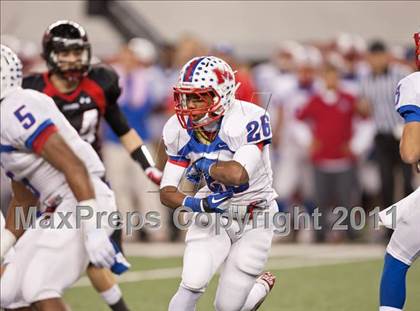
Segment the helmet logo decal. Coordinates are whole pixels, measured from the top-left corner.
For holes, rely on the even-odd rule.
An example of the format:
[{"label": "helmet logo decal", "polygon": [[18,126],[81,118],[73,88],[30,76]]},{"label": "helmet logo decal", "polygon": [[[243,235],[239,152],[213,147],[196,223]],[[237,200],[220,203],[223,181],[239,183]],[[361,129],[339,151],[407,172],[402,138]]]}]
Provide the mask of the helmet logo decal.
[{"label": "helmet logo decal", "polygon": [[229,72],[225,70],[222,71],[218,68],[213,69],[213,71],[216,75],[218,84],[222,84],[223,83],[227,80],[233,80],[232,74]]},{"label": "helmet logo decal", "polygon": [[186,82],[192,82],[192,77],[193,79],[194,72],[199,63],[205,58],[203,57],[197,59],[191,63],[185,72],[183,79]]}]

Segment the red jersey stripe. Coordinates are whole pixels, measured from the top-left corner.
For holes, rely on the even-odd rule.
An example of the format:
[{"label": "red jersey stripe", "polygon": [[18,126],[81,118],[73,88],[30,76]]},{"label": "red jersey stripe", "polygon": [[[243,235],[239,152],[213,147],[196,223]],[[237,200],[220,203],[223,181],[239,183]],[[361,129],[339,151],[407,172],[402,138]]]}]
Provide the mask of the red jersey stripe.
[{"label": "red jersey stripe", "polygon": [[37,136],[32,145],[33,150],[36,154],[40,154],[44,145],[50,136],[58,131],[57,127],[53,124],[52,124],[48,126]]}]

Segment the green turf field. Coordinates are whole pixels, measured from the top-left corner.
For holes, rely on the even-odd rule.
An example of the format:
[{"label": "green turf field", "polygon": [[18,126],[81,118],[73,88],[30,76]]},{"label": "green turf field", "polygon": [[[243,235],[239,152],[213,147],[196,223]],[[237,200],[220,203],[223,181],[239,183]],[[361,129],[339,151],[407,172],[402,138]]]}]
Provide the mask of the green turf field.
[{"label": "green turf field", "polygon": [[[269,263],[270,267],[281,266],[287,267],[278,270],[270,269],[277,277],[277,284],[260,310],[283,311],[377,311],[377,307],[379,282],[382,265],[382,260],[367,260],[351,263],[339,262],[323,263],[318,266],[310,266],[309,259],[297,260],[297,266],[301,263],[309,263],[309,266],[294,267],[285,265],[277,265],[283,259],[271,258]],[[133,266],[130,272],[139,272],[139,274],[131,274],[132,279],[126,279],[121,285],[125,298],[132,311],[143,310],[150,311],[167,310],[168,302],[177,289],[179,282],[179,269],[182,264],[182,258],[153,258],[129,257]],[[96,310],[109,310],[90,286],[79,285],[79,287],[70,289],[65,296],[65,300],[69,303],[73,310],[87,311]],[[420,264],[415,264],[410,270],[408,278],[408,301],[405,311],[418,311],[420,302]],[[215,278],[201,299],[198,307],[198,311],[214,310],[212,304],[216,289],[217,278]],[[292,259],[286,259],[290,264]],[[140,277],[141,281],[135,279]]]}]

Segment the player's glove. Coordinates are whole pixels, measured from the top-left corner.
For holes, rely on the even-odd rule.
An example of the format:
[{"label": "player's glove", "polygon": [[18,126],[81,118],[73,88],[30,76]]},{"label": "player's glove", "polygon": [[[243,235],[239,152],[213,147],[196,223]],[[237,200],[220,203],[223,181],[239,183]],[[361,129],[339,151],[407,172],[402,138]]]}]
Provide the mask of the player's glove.
[{"label": "player's glove", "polygon": [[[112,244],[110,241],[105,229],[96,227],[96,217],[89,217],[88,219],[84,219],[81,224],[83,233],[85,238],[85,247],[89,258],[91,263],[98,267],[110,268],[114,262],[114,257],[116,253]],[[86,207],[93,211],[97,210],[96,206],[96,202],[94,199],[83,201],[78,203],[78,207]],[[86,216],[82,213],[86,211],[86,210],[81,211],[82,216]]]},{"label": "player's glove", "polygon": [[122,253],[118,246],[115,242],[111,240],[114,250],[116,254],[114,257],[114,262],[112,266],[111,265],[111,270],[114,274],[119,275],[120,275],[127,271],[131,266],[131,264],[130,264]]},{"label": "player's glove", "polygon": [[206,178],[210,177],[210,169],[212,165],[217,161],[215,160],[208,159],[203,157],[194,162],[191,166],[188,167],[186,173],[186,177],[191,183],[196,184],[200,183],[201,176],[202,174]]},{"label": "player's glove", "polygon": [[162,173],[158,168],[154,167],[150,167],[146,169],[145,168],[145,173],[150,180],[157,185],[160,185],[162,177]]},{"label": "player's glove", "polygon": [[146,145],[141,145],[133,151],[132,150],[131,155],[132,159],[139,163],[142,168],[149,179],[153,182],[159,186],[162,178],[162,172],[158,169],[155,166],[155,164],[151,155]]},{"label": "player's glove", "polygon": [[224,192],[214,193],[202,199],[189,196],[185,197],[182,205],[189,208],[194,212],[220,213],[224,213],[229,206],[227,202],[230,198],[232,198],[234,194],[232,190],[229,190]]},{"label": "player's glove", "polygon": [[111,268],[114,262],[115,251],[104,229],[95,229],[85,233],[85,246],[91,263],[98,267],[103,268]]}]

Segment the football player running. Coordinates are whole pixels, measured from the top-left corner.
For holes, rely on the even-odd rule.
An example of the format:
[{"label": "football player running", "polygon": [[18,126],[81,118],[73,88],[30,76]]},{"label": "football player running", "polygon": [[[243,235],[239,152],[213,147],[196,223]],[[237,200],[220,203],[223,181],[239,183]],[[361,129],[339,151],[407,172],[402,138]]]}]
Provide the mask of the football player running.
[{"label": "football player running", "polygon": [[[387,247],[384,264],[380,288],[380,311],[399,311],[403,310],[406,298],[406,275],[410,267],[420,254],[420,187],[410,195],[394,205],[396,209],[396,221],[394,232]],[[396,109],[405,120],[405,124],[400,145],[400,153],[404,162],[416,165],[420,173],[420,53],[420,32],[416,32],[414,36],[416,47],[416,62],[418,70],[401,80],[397,88],[396,95]],[[394,227],[392,223],[394,217],[390,217],[393,213],[387,213],[388,209],[380,213],[381,222],[390,227]]]},{"label": "football player running", "polygon": [[[1,228],[1,257],[15,242],[16,236],[14,218],[15,208],[38,204],[41,210],[51,212],[55,210],[55,214],[45,214],[37,219],[34,226],[28,228],[15,245],[14,252],[7,254],[6,266],[2,272],[0,296],[1,307],[9,309],[19,308],[29,310],[32,306],[38,310],[68,310],[61,298],[63,291],[74,283],[86,269],[89,261],[98,267],[110,268],[115,262],[115,251],[109,239],[112,229],[106,222],[101,228],[96,225],[96,217],[87,217],[78,225],[76,219],[79,210],[81,216],[87,216],[88,211],[109,213],[117,210],[113,193],[101,179],[104,173],[104,168],[98,156],[90,145],[81,139],[78,134],[57,108],[51,98],[34,90],[25,90],[21,88],[22,76],[22,67],[19,59],[9,48],[1,45],[1,164],[12,180],[13,196],[8,216],[13,220]],[[60,217],[53,217],[59,212],[68,214],[66,223],[62,223]]]},{"label": "football player running", "polygon": [[[134,161],[137,161],[150,180],[156,184],[160,183],[162,173],[156,168],[151,155],[136,131],[129,126],[117,103],[118,98],[121,92],[118,82],[118,77],[113,69],[103,64],[91,65],[91,47],[85,30],[78,23],[63,20],[51,24],[46,31],[42,39],[43,55],[48,67],[48,72],[30,75],[23,80],[23,87],[37,90],[51,96],[59,109],[84,140],[91,144],[101,157],[100,119],[103,117],[113,131],[119,138],[122,144]],[[87,273],[95,288],[113,311],[123,311],[127,310],[121,291],[110,271],[90,266]],[[121,243],[122,235],[121,229],[116,229],[112,237],[120,249],[122,249]]]},{"label": "football player running", "polygon": [[[188,229],[183,263],[182,282],[169,304],[169,311],[194,311],[197,302],[218,269],[222,268],[214,305],[218,311],[237,310],[256,310],[263,301],[273,286],[275,279],[271,273],[265,273],[258,277],[262,272],[267,260],[273,234],[272,226],[264,222],[264,216],[278,209],[275,202],[276,194],[272,187],[272,174],[269,156],[269,146],[271,139],[271,130],[269,117],[263,109],[251,103],[235,99],[236,84],[234,73],[229,65],[221,59],[211,56],[195,57],[183,66],[174,93],[176,114],[168,120],[163,130],[163,138],[168,156],[162,179],[160,197],[163,204],[173,209],[183,206],[194,212],[196,219]],[[205,185],[194,195],[187,195],[182,192],[179,186],[184,173],[187,179],[198,187]],[[217,218],[227,226],[219,231],[217,229]],[[200,212],[209,218],[207,223],[199,221]],[[244,229],[239,231],[240,223],[244,224]]]}]

